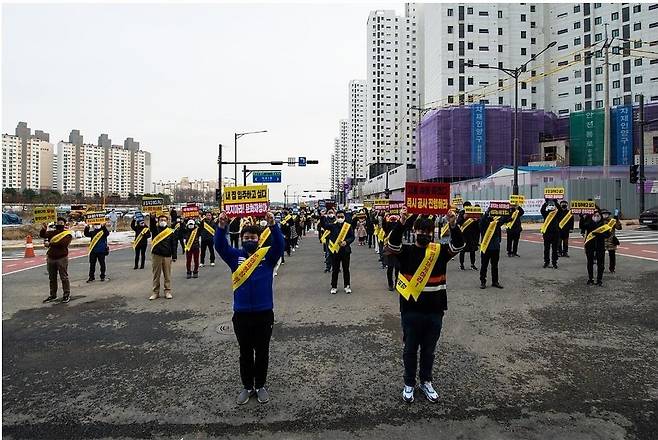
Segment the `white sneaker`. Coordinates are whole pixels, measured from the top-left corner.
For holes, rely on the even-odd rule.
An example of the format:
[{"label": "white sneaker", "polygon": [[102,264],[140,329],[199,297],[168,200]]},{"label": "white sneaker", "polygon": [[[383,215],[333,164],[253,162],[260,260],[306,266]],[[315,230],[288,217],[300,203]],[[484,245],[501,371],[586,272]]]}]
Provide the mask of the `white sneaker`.
[{"label": "white sneaker", "polygon": [[214,267],[215,265],[214,261],[213,263],[212,261],[210,264],[211,267]]},{"label": "white sneaker", "polygon": [[402,397],[405,402],[410,403],[414,402],[414,392],[415,388],[410,386],[405,385],[403,389]]},{"label": "white sneaker", "polygon": [[199,266],[200,267],[204,267],[205,266],[202,262]]},{"label": "white sneaker", "polygon": [[295,252],[296,250],[296,248],[292,248],[292,252]]},{"label": "white sneaker", "polygon": [[154,300],[159,298],[159,294],[152,294],[149,298],[149,300]]},{"label": "white sneaker", "polygon": [[434,389],[431,382],[425,382],[420,385],[420,389],[422,390],[426,397],[430,402],[435,403],[437,402],[439,398],[438,394]]},{"label": "white sneaker", "polygon": [[173,297],[171,293],[170,292],[166,292],[165,294],[165,298],[168,299],[172,299]]},{"label": "white sneaker", "polygon": [[278,273],[276,272],[275,271],[273,275],[274,277],[278,276]]},{"label": "white sneaker", "polygon": [[336,294],[337,292],[337,288],[331,288],[330,293],[332,294]]},{"label": "white sneaker", "polygon": [[345,289],[344,288],[346,294],[351,294],[352,292],[351,288],[350,286],[346,286]]}]

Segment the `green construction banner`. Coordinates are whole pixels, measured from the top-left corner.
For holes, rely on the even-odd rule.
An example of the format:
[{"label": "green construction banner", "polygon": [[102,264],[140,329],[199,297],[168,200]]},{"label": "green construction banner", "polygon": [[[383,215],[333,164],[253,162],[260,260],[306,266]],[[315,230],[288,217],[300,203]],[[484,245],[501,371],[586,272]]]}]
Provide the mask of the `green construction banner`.
[{"label": "green construction banner", "polygon": [[570,165],[575,166],[599,166],[603,165],[604,148],[604,109],[591,110],[578,112],[572,112],[570,115]]}]

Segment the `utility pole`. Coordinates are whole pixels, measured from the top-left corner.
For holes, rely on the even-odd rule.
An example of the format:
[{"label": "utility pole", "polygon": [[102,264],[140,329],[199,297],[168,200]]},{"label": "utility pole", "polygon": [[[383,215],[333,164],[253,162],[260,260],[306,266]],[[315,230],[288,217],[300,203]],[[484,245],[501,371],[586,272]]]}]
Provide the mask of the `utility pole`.
[{"label": "utility pole", "polygon": [[606,22],[605,27],[605,41],[604,48],[605,52],[604,59],[604,135],[604,156],[603,160],[604,172],[604,177],[608,177],[609,173],[610,157],[610,105],[609,82],[609,48],[612,41],[608,41],[608,25]]},{"label": "utility pole", "polygon": [[352,185],[353,195],[353,199],[356,199],[357,192],[356,179],[356,165],[357,161],[356,158],[353,158],[353,178]]},{"label": "utility pole", "polygon": [[243,186],[247,186],[247,166],[245,165],[243,165]]},{"label": "utility pole", "polygon": [[222,144],[218,144],[218,194],[217,199],[219,209],[223,208],[222,207],[222,151]]},{"label": "utility pole", "polygon": [[644,95],[640,93],[639,100],[639,122],[640,128],[639,132],[640,140],[639,163],[639,172],[640,194],[640,215],[645,211],[645,187],[644,144],[644,128],[645,124],[644,117]]}]

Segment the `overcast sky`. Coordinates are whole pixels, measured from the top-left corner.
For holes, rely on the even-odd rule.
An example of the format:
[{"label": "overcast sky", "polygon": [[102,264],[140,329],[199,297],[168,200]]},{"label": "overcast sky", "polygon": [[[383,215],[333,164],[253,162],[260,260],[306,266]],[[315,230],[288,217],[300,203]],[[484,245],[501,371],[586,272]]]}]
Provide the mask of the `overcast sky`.
[{"label": "overcast sky", "polygon": [[[96,143],[100,133],[108,133],[114,144],[122,144],[125,137],[133,137],[152,154],[152,180],[177,180],[184,175],[192,179],[217,179],[217,145],[222,142],[226,160],[233,160],[233,132],[267,129],[268,133],[242,137],[238,144],[240,160],[280,160],[295,155],[320,160],[320,165],[299,169],[283,167],[284,184],[271,185],[272,200],[281,199],[285,184],[295,184],[289,192],[307,187],[329,189],[330,156],[338,129],[338,119],[348,117],[348,80],[365,77],[366,23],[370,9],[403,9],[402,3],[371,3],[367,4],[151,4],[139,5],[123,4],[3,5],[2,30],[2,133],[13,133],[18,121],[27,121],[30,128],[49,132],[53,143],[67,138],[71,129],[80,129],[86,141]],[[232,166],[224,166],[225,175],[233,176]]]}]

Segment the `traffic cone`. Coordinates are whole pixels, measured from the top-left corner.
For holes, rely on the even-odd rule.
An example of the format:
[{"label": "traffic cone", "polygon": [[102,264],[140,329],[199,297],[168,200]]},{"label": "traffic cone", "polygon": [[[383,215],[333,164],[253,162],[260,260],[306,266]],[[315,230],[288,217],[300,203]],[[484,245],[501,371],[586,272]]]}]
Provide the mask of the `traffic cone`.
[{"label": "traffic cone", "polygon": [[26,241],[24,258],[30,258],[35,257],[35,256],[32,237],[33,236],[29,235],[26,237]]}]

